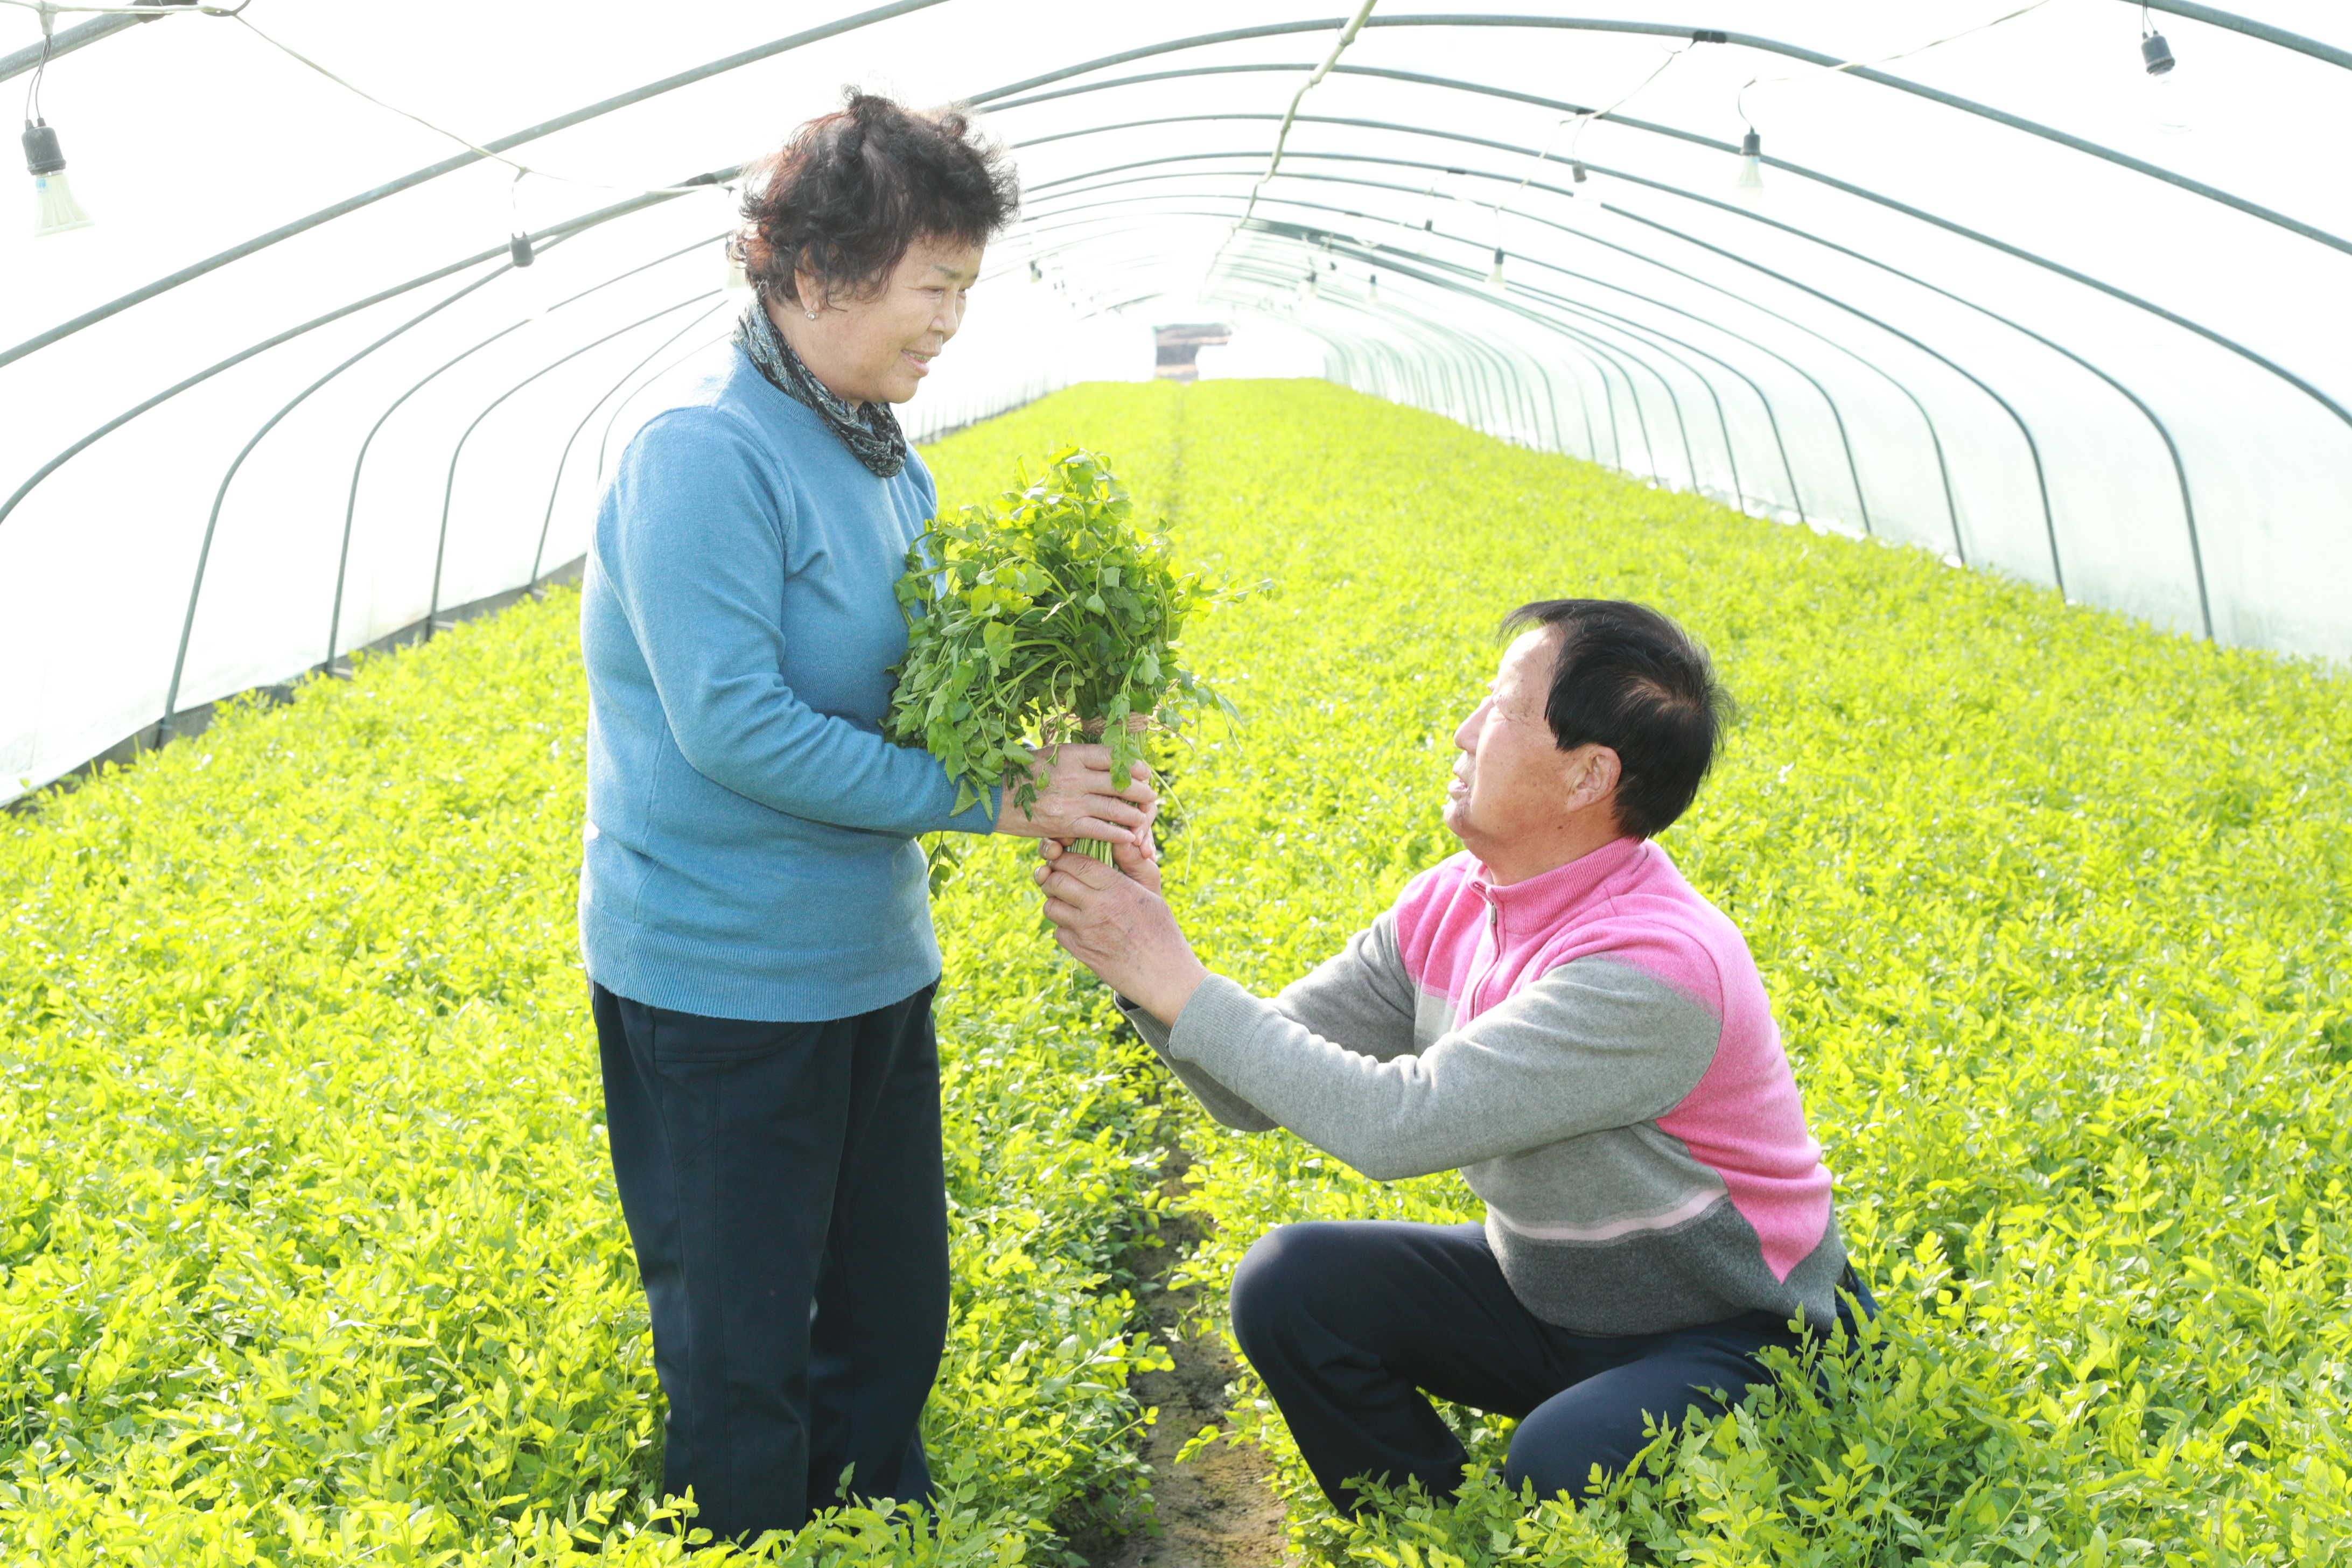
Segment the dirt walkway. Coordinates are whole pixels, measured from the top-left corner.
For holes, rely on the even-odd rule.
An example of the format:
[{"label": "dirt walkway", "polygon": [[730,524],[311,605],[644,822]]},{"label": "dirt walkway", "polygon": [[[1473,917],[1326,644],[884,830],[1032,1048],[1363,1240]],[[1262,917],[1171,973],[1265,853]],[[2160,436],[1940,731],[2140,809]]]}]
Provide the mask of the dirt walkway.
[{"label": "dirt walkway", "polygon": [[[1103,1568],[1274,1568],[1284,1560],[1286,1511],[1266,1483],[1270,1467],[1257,1449],[1213,1444],[1180,1467],[1174,1458],[1187,1441],[1205,1426],[1223,1424],[1226,1388],[1240,1373],[1233,1354],[1214,1330],[1184,1334],[1185,1326],[1202,1327],[1194,1312],[1197,1287],[1149,1295],[1145,1314],[1153,1334],[1171,1348],[1175,1368],[1139,1376],[1135,1392],[1146,1406],[1158,1406],[1159,1416],[1146,1441],[1145,1457],[1152,1468],[1159,1537],[1140,1531],[1112,1547]],[[1198,1240],[1200,1221],[1185,1215],[1165,1220],[1150,1278],[1164,1278]],[[1186,1157],[1179,1151],[1163,1172],[1163,1191],[1181,1201]]]}]

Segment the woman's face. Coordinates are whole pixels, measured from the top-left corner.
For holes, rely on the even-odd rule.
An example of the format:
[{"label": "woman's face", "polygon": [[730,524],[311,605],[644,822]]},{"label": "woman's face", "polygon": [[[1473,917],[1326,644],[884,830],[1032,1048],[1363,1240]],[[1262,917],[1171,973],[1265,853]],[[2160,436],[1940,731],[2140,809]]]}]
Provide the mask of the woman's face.
[{"label": "woman's face", "polygon": [[969,292],[980,274],[982,247],[919,237],[871,299],[826,299],[821,284],[804,272],[796,280],[801,303],[773,297],[769,310],[786,340],[820,381],[835,395],[852,403],[905,403],[913,397],[930,363],[961,326]]}]

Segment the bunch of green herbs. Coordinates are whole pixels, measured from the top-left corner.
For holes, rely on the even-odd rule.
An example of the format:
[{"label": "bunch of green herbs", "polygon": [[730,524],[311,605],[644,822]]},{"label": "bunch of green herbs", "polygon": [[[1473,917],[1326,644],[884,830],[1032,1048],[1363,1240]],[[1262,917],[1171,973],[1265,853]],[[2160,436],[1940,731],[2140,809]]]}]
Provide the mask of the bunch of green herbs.
[{"label": "bunch of green herbs", "polygon": [[1033,751],[1083,738],[1108,740],[1114,775],[1143,760],[1144,734],[1152,730],[1173,732],[1202,708],[1237,719],[1235,709],[1180,663],[1178,639],[1188,617],[1255,590],[1224,588],[1175,566],[1165,523],[1139,524],[1131,498],[1100,456],[1074,445],[1052,451],[1037,479],[1020,462],[1017,487],[988,501],[941,513],[912,547],[897,594],[910,632],[885,732],[900,745],[919,743],[942,762],[958,783],[960,812],[1007,780],[1022,810],[1034,808]]}]

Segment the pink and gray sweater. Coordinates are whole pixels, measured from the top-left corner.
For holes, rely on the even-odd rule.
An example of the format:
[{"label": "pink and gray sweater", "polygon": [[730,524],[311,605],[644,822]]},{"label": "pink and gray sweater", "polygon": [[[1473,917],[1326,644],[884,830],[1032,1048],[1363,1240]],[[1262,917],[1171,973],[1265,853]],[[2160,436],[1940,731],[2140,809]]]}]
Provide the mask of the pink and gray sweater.
[{"label": "pink and gray sweater", "polygon": [[1375,1179],[1400,1179],[1457,1167],[1486,1205],[1486,1235],[1514,1292],[1538,1318],[1580,1333],[1615,1336],[1659,1332],[1760,1310],[1828,1325],[1846,1258],[1832,1212],[1832,1174],[1822,1163],[1754,963],[1737,927],[1694,889],[1656,844],[1624,837],[1547,874],[1501,888],[1465,852],[1414,878],[1396,903],[1335,956],[1267,1002],[1222,976],[1203,983],[1169,1030],[1135,1007],[1127,1014],[1218,1120],[1243,1131],[1284,1127]]}]

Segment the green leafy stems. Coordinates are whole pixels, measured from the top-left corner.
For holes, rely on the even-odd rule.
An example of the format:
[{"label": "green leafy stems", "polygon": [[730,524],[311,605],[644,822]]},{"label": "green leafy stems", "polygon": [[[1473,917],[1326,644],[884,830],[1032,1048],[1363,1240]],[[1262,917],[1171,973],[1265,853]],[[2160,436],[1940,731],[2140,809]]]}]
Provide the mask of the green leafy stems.
[{"label": "green leafy stems", "polygon": [[[895,590],[908,626],[908,645],[884,730],[892,742],[921,745],[940,760],[957,783],[959,813],[1004,781],[1025,813],[1035,804],[1034,752],[1079,739],[1108,738],[1114,776],[1143,759],[1144,738],[1152,730],[1176,734],[1192,713],[1211,708],[1237,723],[1238,710],[1180,663],[1178,638],[1189,616],[1272,586],[1226,587],[1175,567],[1164,521],[1139,526],[1129,495],[1102,457],[1075,445],[1053,450],[1034,481],[1024,460],[1016,466],[1018,488],[935,519],[908,552],[908,571]],[[1077,847],[1107,860],[1109,847],[1081,839]]]}]

